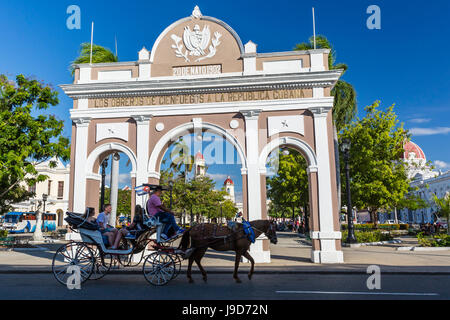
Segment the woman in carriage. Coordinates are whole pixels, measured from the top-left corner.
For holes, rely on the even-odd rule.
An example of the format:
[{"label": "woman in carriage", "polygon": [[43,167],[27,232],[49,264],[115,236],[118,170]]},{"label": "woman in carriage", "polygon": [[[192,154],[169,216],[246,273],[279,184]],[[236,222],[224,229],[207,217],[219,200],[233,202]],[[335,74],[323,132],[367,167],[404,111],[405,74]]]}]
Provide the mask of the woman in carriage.
[{"label": "woman in carriage", "polygon": [[136,205],[135,210],[135,215],[131,225],[127,227],[121,229],[117,234],[115,238],[113,246],[111,248],[112,250],[116,250],[118,248],[120,241],[123,237],[130,237],[137,238],[139,233],[140,232],[145,230],[145,227],[143,223],[143,211],[141,206],[140,205]]}]

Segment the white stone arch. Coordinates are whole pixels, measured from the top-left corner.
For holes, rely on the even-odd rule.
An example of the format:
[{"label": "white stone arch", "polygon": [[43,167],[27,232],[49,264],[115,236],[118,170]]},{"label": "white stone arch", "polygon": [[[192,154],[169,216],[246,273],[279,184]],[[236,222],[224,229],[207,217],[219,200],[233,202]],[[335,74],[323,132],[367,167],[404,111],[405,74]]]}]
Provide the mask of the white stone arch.
[{"label": "white stone arch", "polygon": [[105,152],[109,151],[113,151],[122,152],[127,155],[130,160],[132,167],[131,176],[134,177],[136,176],[137,168],[137,160],[135,155],[133,151],[128,147],[122,144],[118,143],[107,143],[101,145],[92,151],[89,155],[86,162],[86,173],[87,177],[94,177],[98,175],[98,173],[94,173],[93,170],[95,162],[100,155]]},{"label": "white stone arch", "polygon": [[242,170],[247,170],[247,159],[244,150],[240,144],[237,139],[220,126],[214,124],[202,122],[200,127],[194,127],[194,122],[190,123],[186,123],[175,128],[171,130],[162,137],[157,143],[153,149],[150,157],[148,166],[148,170],[150,177],[154,177],[159,178],[160,167],[157,168],[158,163],[158,159],[161,153],[164,149],[167,144],[171,141],[175,141],[181,134],[185,133],[190,130],[194,130],[198,129],[207,130],[221,135],[230,143],[236,148],[242,164]]},{"label": "white stone arch", "polygon": [[306,159],[308,163],[309,169],[312,171],[316,171],[318,167],[317,160],[314,150],[305,142],[299,139],[292,137],[281,137],[271,141],[271,142],[266,145],[260,154],[259,161],[259,166],[261,174],[266,172],[266,163],[267,159],[272,151],[281,146],[289,146],[300,149],[303,155]]}]

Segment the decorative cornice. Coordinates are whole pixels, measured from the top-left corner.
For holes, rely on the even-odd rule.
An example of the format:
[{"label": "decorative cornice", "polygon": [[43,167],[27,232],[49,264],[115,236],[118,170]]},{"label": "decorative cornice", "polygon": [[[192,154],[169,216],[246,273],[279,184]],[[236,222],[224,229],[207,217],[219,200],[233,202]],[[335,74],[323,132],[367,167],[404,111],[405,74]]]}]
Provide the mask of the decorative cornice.
[{"label": "decorative cornice", "polygon": [[142,81],[114,82],[103,83],[93,82],[81,84],[69,84],[60,86],[68,96],[74,99],[79,99],[119,97],[154,96],[164,95],[191,94],[222,93],[253,91],[296,89],[323,87],[330,87],[334,85],[341,75],[341,71],[331,71],[274,75],[224,76],[211,78],[183,79],[176,79],[178,78],[160,80],[154,79]]}]

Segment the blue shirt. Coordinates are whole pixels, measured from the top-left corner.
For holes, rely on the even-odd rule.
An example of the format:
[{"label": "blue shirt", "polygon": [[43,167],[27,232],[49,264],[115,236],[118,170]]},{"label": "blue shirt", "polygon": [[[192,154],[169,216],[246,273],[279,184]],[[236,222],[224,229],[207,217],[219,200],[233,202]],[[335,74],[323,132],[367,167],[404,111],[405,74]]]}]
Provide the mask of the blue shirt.
[{"label": "blue shirt", "polygon": [[101,223],[103,223],[103,227],[106,228],[107,228],[108,220],[109,216],[108,218],[104,212],[101,212],[98,216],[96,221],[97,221],[98,226],[101,228],[100,222]]}]

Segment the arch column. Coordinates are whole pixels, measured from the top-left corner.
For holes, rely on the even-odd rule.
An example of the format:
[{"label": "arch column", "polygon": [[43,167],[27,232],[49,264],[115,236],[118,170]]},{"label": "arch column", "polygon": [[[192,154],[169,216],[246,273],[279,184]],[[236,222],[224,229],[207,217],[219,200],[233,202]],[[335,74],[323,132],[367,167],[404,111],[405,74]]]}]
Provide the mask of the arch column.
[{"label": "arch column", "polygon": [[86,206],[86,162],[87,156],[88,134],[89,125],[91,120],[90,118],[77,118],[72,120],[76,126],[76,135],[75,156],[74,175],[72,187],[73,187],[73,211],[77,213],[84,213]]},{"label": "arch column", "polygon": [[[247,196],[248,220],[259,220],[263,219],[261,203],[261,195],[262,191],[260,170],[259,165],[259,131],[258,122],[259,116],[262,110],[254,109],[252,110],[243,110],[239,112],[245,117],[246,137],[247,174]],[[250,248],[250,254],[254,259],[256,263],[270,263],[270,252],[267,243],[264,246],[264,241],[268,239],[262,234]]]},{"label": "arch column", "polygon": [[[331,116],[331,107],[319,107],[308,109],[314,114],[314,131],[316,146],[317,168],[313,167],[309,167],[309,174],[312,181],[311,193],[313,198],[317,195],[318,225],[315,221],[311,233],[311,238],[315,244],[311,254],[311,258],[314,263],[343,263],[343,255],[339,243],[341,236],[340,230],[336,230],[334,219],[336,214],[338,214],[338,208],[333,208],[333,198],[332,183],[336,184],[335,178],[332,178],[330,162],[329,141],[329,137],[332,133],[327,124],[328,116]],[[317,178],[317,187],[315,182]]]},{"label": "arch column", "polygon": [[[137,126],[137,136],[136,134],[137,142],[137,152],[136,156],[137,164],[136,173],[132,195],[133,199],[132,203],[137,204],[143,205],[141,202],[143,201],[142,197],[138,197],[134,191],[135,186],[140,186],[145,183],[149,183],[148,165],[149,155],[149,146],[150,122],[152,118],[152,115],[141,115],[133,117],[136,122]],[[132,215],[134,215],[134,206],[132,206]]]}]

